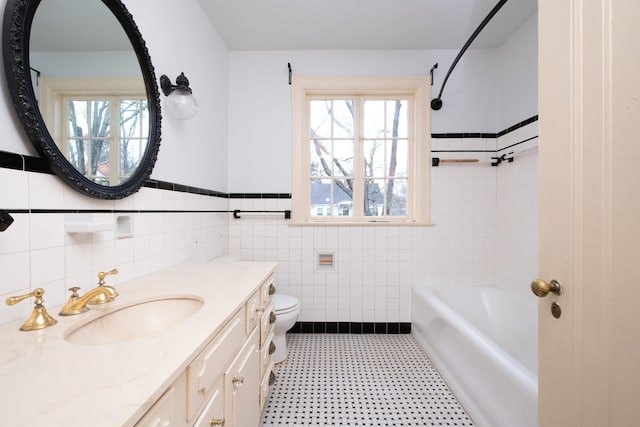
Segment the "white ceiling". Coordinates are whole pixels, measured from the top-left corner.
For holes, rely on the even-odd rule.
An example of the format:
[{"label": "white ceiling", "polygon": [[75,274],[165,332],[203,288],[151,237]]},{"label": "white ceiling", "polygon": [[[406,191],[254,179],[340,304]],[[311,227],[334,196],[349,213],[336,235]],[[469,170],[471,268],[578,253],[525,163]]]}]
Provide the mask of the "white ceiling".
[{"label": "white ceiling", "polygon": [[[224,41],[229,50],[299,50],[332,49],[460,49],[473,32],[496,4],[497,0],[197,0]],[[500,46],[516,30],[537,12],[537,0],[509,0],[501,9],[473,43],[473,48],[492,48]]]}]

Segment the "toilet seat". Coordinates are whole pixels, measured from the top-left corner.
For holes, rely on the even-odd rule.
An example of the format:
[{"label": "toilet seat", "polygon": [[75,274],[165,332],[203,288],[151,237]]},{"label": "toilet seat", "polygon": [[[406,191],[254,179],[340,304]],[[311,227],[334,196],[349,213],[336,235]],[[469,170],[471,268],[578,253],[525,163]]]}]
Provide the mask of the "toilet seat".
[{"label": "toilet seat", "polygon": [[289,295],[275,294],[274,299],[274,306],[276,315],[279,314],[285,314],[297,310],[299,302],[297,298]]}]

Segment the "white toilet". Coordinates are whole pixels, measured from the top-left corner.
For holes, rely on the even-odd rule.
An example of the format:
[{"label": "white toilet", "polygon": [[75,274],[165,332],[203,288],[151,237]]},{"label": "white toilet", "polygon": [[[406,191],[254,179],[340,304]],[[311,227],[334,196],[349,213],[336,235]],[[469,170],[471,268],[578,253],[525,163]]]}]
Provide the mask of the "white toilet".
[{"label": "white toilet", "polygon": [[274,336],[273,341],[276,347],[273,357],[274,362],[277,363],[284,361],[287,357],[286,332],[293,327],[299,315],[300,309],[299,300],[295,297],[277,293],[274,296],[274,306],[276,318],[274,329]]}]

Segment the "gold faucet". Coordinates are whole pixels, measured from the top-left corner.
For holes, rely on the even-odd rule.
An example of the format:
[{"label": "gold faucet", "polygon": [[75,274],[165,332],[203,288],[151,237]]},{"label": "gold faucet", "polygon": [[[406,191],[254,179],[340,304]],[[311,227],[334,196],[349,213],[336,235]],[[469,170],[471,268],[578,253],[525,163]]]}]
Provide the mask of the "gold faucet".
[{"label": "gold faucet", "polygon": [[119,273],[118,269],[115,268],[107,272],[100,272],[97,274],[98,280],[98,288],[103,287],[109,288],[115,293],[111,295],[107,293],[98,293],[93,299],[89,300],[88,304],[93,305],[104,304],[113,301],[118,294],[116,290],[111,286],[105,284],[105,277],[109,275],[115,275]]},{"label": "gold faucet", "polygon": [[111,286],[106,285],[104,286],[101,285],[89,291],[84,296],[79,296],[77,292],[80,288],[76,286],[68,289],[73,293],[60,312],[59,315],[63,316],[67,316],[79,314],[85,312],[90,309],[86,306],[96,297],[103,296],[107,302],[112,301],[119,295],[116,289]]},{"label": "gold faucet", "polygon": [[35,297],[35,304],[34,309],[31,315],[24,324],[19,329],[23,331],[29,331],[41,329],[51,326],[57,323],[57,321],[47,313],[46,309],[43,304],[43,296],[45,292],[43,288],[36,288],[33,292],[23,295],[10,297],[6,299],[6,304],[12,306],[30,297]]}]

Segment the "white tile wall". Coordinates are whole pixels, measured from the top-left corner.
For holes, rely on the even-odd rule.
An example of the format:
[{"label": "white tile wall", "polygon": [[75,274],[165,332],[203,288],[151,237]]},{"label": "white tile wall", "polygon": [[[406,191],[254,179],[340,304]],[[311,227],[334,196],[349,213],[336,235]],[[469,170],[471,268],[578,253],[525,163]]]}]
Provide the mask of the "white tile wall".
[{"label": "white tile wall", "polygon": [[[117,238],[114,230],[89,234],[64,232],[64,213],[29,213],[11,214],[15,221],[8,229],[0,234],[0,300],[4,301],[8,296],[29,292],[39,286],[45,289],[45,306],[52,307],[62,304],[68,296],[67,288],[78,285],[86,291],[96,285],[98,272],[118,267],[120,273],[107,280],[116,285],[157,270],[189,260],[214,258],[228,253],[228,214],[203,212],[154,212],[150,213],[131,213],[135,230],[130,238]],[[165,210],[226,211],[229,203],[227,199],[176,192],[143,188],[136,194],[123,200],[109,201],[88,198],[66,186],[55,176],[0,168],[0,179],[5,189],[0,205],[0,209],[27,209]],[[0,304],[0,323],[27,318],[32,308],[32,302],[24,302],[12,307]],[[94,217],[112,223],[120,213],[96,213]]]},{"label": "white tile wall", "polygon": [[[275,260],[280,262],[277,280],[280,292],[295,295],[301,299],[300,321],[402,322],[411,322],[411,286],[415,283],[444,284],[495,284],[496,222],[496,169],[489,165],[492,153],[437,153],[440,158],[479,158],[483,163],[475,165],[443,165],[432,169],[432,207],[434,227],[290,226],[283,217],[254,216],[231,220],[229,232],[230,253],[252,260]],[[496,139],[446,139],[433,142],[433,149],[495,150]],[[291,208],[290,200],[253,200],[232,199],[230,209],[253,210],[282,210]],[[330,251],[336,254],[336,271],[319,271],[314,267],[318,251]]]},{"label": "white tile wall", "polygon": [[[538,263],[538,157],[537,150],[538,138],[533,139],[504,152],[514,151],[516,155],[514,162],[501,164],[498,168],[497,181],[497,247],[496,252],[497,266],[496,282],[498,286],[506,288],[527,296],[530,296],[530,282],[537,277]],[[498,139],[498,149],[506,146],[538,135],[537,121]]]},{"label": "white tile wall", "polygon": [[[279,260],[278,282],[280,292],[296,295],[301,299],[300,321],[410,322],[411,286],[416,283],[496,285],[525,293],[537,269],[537,153],[532,151],[513,162],[494,167],[489,166],[493,153],[435,153],[440,158],[478,158],[481,164],[456,165],[446,164],[432,169],[431,195],[433,227],[291,226],[281,216],[244,216],[240,219],[230,219],[227,213],[144,212],[132,214],[134,231],[131,238],[117,239],[113,231],[90,234],[69,234],[64,231],[64,214],[12,214],[15,221],[8,230],[0,234],[0,298],[27,292],[38,286],[46,289],[45,299],[48,306],[62,304],[67,296],[66,288],[77,285],[87,289],[95,285],[97,271],[119,267],[120,275],[109,278],[114,285],[187,260],[212,258],[230,253],[251,260]],[[290,199],[226,199],[144,188],[131,197],[116,201],[90,199],[67,187],[55,176],[0,169],[0,179],[11,184],[0,209],[79,209],[225,211],[229,209],[254,210],[282,210],[291,208]],[[497,150],[537,134],[537,122],[497,139],[433,139],[432,150]],[[30,304],[22,303],[14,307],[0,306],[0,323],[29,316]],[[315,267],[317,252],[335,252],[336,270],[318,271]],[[535,139],[516,148],[520,150],[538,145]],[[112,222],[117,214],[99,214]]]}]

